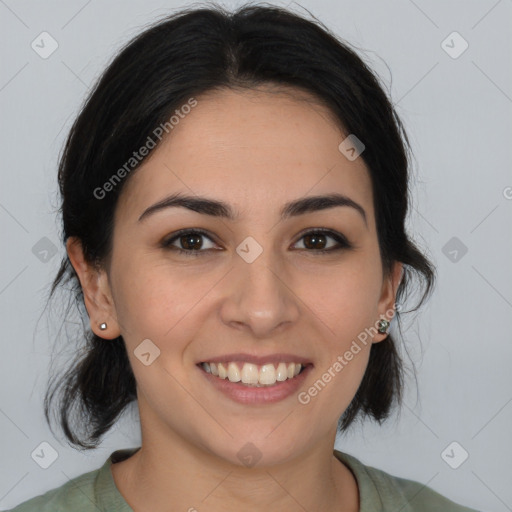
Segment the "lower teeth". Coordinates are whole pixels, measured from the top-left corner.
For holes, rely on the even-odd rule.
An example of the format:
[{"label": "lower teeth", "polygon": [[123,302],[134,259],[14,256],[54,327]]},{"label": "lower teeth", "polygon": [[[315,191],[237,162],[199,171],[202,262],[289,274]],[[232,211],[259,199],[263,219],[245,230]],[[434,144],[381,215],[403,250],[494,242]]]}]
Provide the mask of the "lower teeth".
[{"label": "lower teeth", "polygon": [[[256,383],[258,384],[248,383],[244,383],[241,381],[240,381],[237,383],[250,387],[267,387],[272,386],[278,383],[279,381],[274,382],[276,383],[270,384],[264,384]],[[280,381],[283,382],[285,381]],[[289,380],[288,378],[287,380]]]}]

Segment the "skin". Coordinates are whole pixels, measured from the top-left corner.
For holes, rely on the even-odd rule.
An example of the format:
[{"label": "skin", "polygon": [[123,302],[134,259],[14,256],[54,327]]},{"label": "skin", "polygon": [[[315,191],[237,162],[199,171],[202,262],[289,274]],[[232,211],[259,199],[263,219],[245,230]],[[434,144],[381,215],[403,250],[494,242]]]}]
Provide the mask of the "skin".
[{"label": "skin", "polygon": [[[337,148],[346,136],[324,107],[286,95],[262,87],[258,90],[223,90],[197,97],[198,103],[126,183],[116,209],[112,251],[102,270],[85,262],[78,239],[68,239],[67,252],[80,280],[93,331],[108,341],[122,334],[136,379],[143,446],[136,455],[111,467],[116,485],[134,511],[165,511],[172,502],[174,510],[249,511],[343,510],[347,512],[359,511],[358,485],[353,475],[333,454],[337,422],[355,394],[367,366],[371,344],[380,342],[388,335],[378,334],[306,405],[299,404],[296,394],[277,403],[253,406],[234,403],[205,380],[195,363],[235,351],[255,354],[290,353],[309,358],[314,366],[300,390],[305,391],[349,348],[354,338],[393,308],[403,266],[397,262],[389,275],[383,274],[377,238],[370,175],[361,157],[351,162]],[[208,216],[182,208],[166,208],[138,221],[144,210],[174,192],[205,196],[228,202],[241,216],[235,221]],[[278,212],[287,201],[334,192],[344,194],[365,208],[367,224],[355,208],[340,206],[280,220]],[[213,236],[201,238],[203,254],[197,257],[181,255],[159,244],[182,228],[204,228]],[[338,245],[330,236],[308,244],[302,231],[324,227],[345,235],[353,247],[322,254],[316,249]],[[236,247],[250,235],[264,250],[250,265],[236,253]],[[145,367],[133,352],[147,338],[160,348],[160,356]],[[236,455],[250,441],[263,456],[256,466],[247,469]],[[177,239],[173,247],[189,248]],[[101,322],[108,322],[107,331],[98,329]]]}]

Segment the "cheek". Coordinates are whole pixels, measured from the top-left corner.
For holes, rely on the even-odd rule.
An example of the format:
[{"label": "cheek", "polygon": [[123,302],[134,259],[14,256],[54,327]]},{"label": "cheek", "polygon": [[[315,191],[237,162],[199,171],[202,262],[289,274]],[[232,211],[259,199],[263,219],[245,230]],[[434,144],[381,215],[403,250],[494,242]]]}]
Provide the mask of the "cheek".
[{"label": "cheek", "polygon": [[120,261],[113,277],[116,292],[115,301],[117,314],[126,342],[132,344],[137,343],[146,338],[153,339],[159,345],[172,340],[175,347],[179,342],[176,335],[178,330],[181,338],[185,337],[183,331],[188,322],[194,318],[201,309],[202,302],[221,276],[195,272],[177,267],[172,268],[168,264],[145,262],[143,258],[135,259]]},{"label": "cheek", "polygon": [[322,331],[322,347],[319,352],[320,360],[317,369],[317,379],[303,397],[303,404],[321,414],[327,414],[326,420],[336,422],[341,411],[345,410],[354,396],[365,373],[372,344],[372,329],[378,319],[378,303],[381,285],[381,277],[377,269],[366,263],[362,257],[359,261],[353,261],[351,266],[348,265],[321,278],[317,277],[315,284],[307,302],[317,321],[316,329]]},{"label": "cheek", "polygon": [[[194,320],[201,323],[211,307],[221,307],[214,298],[222,297],[229,300],[223,292],[224,285],[228,294],[234,291],[229,276],[225,276],[226,268],[214,270],[207,265],[203,266],[193,260],[187,265],[170,263],[159,258],[126,248],[118,250],[114,257],[112,280],[115,292],[116,311],[126,342],[132,344],[148,338],[167,345],[169,339],[173,339],[173,346],[180,345],[175,333],[179,332],[179,338],[186,338],[182,331]],[[332,260],[321,265],[321,257],[285,270],[287,286],[280,293],[291,295],[286,300],[296,301],[300,309],[304,309],[304,323],[316,322],[318,327],[326,338],[327,344],[334,343],[338,352],[362,331],[376,322],[376,310],[380,285],[378,269],[378,247],[376,253],[367,247],[364,251],[349,253],[336,265]]]},{"label": "cheek", "polygon": [[358,262],[355,258],[351,264],[330,269],[328,273],[317,274],[313,280],[302,277],[302,290],[297,293],[300,297],[308,297],[305,301],[318,318],[322,320],[336,339],[345,341],[353,337],[366,328],[374,324],[377,319],[377,310],[381,286],[380,277],[376,271],[361,258]]},{"label": "cheek", "polygon": [[297,397],[301,413],[306,417],[314,417],[321,418],[321,422],[328,429],[337,423],[340,417],[350,404],[358,389],[367,367],[371,344],[361,344],[356,348],[351,348],[350,342],[348,346],[342,347],[332,353],[332,357],[327,363],[316,368],[316,377],[310,381],[310,386],[300,391]]}]

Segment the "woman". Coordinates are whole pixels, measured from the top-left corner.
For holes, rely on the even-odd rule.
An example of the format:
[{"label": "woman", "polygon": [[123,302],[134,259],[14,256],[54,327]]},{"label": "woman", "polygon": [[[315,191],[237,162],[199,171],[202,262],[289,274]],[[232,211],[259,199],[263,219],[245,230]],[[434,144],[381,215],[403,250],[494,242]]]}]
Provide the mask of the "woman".
[{"label": "woman", "polygon": [[377,79],[353,51],[318,24],[276,7],[248,6],[230,14],[217,7],[184,10],[156,24],[125,47],[103,74],[72,128],[59,167],[64,235],[67,255],[53,284],[52,293],[67,282],[74,284],[79,305],[85,305],[90,323],[87,351],[64,379],[47,392],[46,418],[60,389],[60,422],[69,441],[80,448],[94,448],[128,405],[137,399],[141,423],[142,447],[115,451],[102,467],[16,507],[15,511],[79,510],[126,511],[202,510],[333,511],[469,511],[421,484],[387,474],[333,448],[337,431],[343,432],[361,415],[384,421],[402,394],[402,364],[388,328],[416,275],[423,286],[422,303],[433,287],[434,268],[408,237],[404,229],[408,200],[408,144],[402,125]]}]

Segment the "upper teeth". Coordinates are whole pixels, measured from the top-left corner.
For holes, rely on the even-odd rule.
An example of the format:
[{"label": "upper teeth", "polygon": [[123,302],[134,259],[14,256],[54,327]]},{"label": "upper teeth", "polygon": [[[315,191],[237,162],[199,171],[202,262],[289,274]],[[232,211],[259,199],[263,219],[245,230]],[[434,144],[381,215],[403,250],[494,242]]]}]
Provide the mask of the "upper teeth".
[{"label": "upper teeth", "polygon": [[210,363],[206,362],[201,364],[205,371],[214,375],[222,379],[228,378],[230,382],[241,382],[245,384],[257,386],[266,385],[272,385],[279,381],[284,381],[297,375],[302,370],[302,364],[298,363],[286,363],[282,362],[277,365],[277,368],[271,363],[260,366],[245,362],[241,368],[236,362],[216,363]]}]

